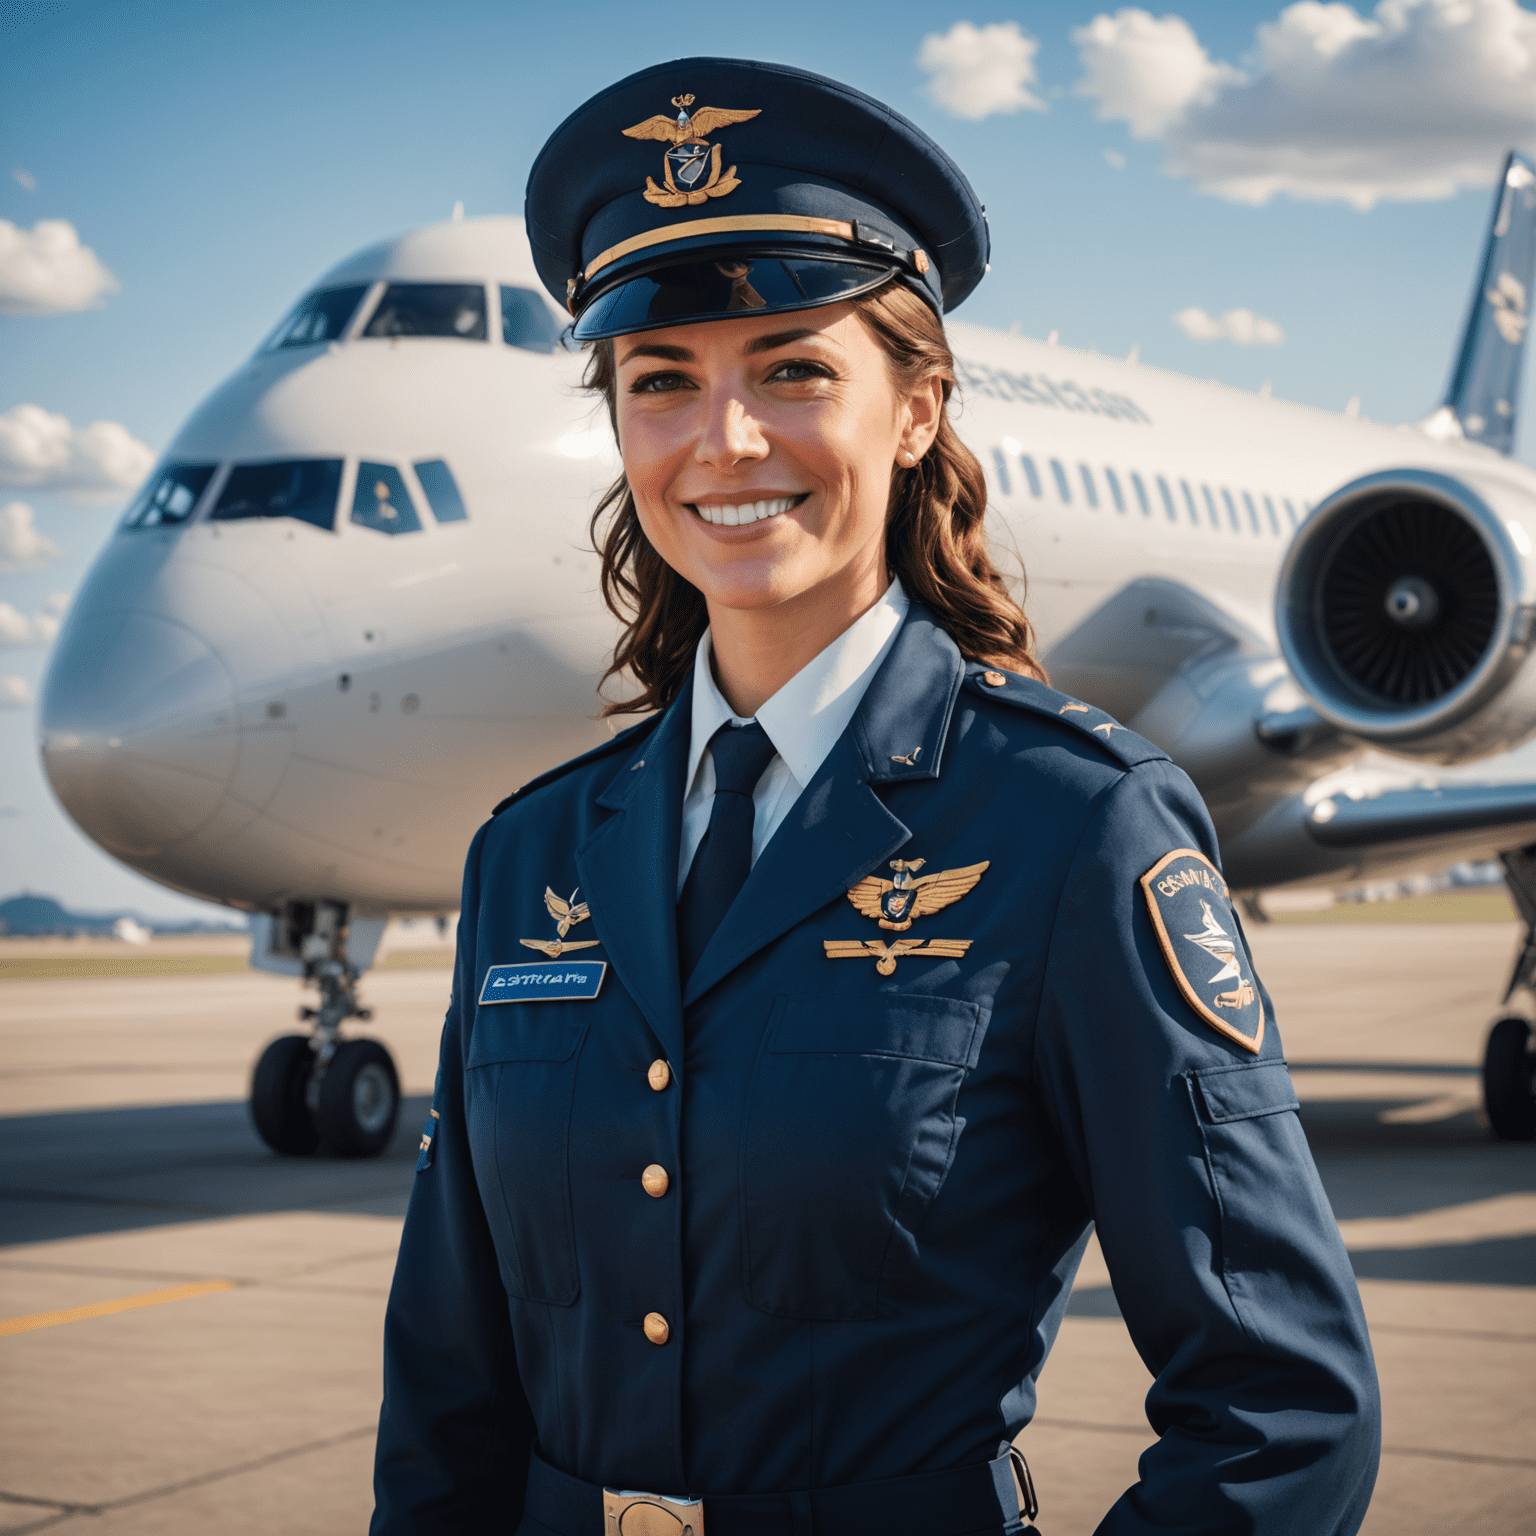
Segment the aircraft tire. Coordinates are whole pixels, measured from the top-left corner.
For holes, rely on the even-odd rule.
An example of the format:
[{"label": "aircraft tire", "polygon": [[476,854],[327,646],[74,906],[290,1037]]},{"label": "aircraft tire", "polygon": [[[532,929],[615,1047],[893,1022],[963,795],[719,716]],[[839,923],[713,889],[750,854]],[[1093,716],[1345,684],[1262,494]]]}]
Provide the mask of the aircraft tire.
[{"label": "aircraft tire", "polygon": [[1511,1016],[1499,1020],[1490,1032],[1485,1053],[1483,1072],[1484,1103],[1491,1128],[1498,1139],[1509,1141],[1536,1141],[1536,1056],[1530,1049],[1531,1026],[1523,1017]]},{"label": "aircraft tire", "polygon": [[306,1089],[315,1059],[307,1036],[287,1035],[272,1042],[258,1060],[253,1071],[249,1103],[254,1124],[263,1141],[276,1152],[290,1156],[306,1156],[316,1151],[320,1137],[306,1103]]},{"label": "aircraft tire", "polygon": [[321,1080],[317,1123],[320,1136],[336,1155],[344,1157],[370,1157],[379,1155],[390,1142],[399,1112],[400,1098],[397,1072],[388,1050],[376,1040],[360,1039],[340,1043]]}]

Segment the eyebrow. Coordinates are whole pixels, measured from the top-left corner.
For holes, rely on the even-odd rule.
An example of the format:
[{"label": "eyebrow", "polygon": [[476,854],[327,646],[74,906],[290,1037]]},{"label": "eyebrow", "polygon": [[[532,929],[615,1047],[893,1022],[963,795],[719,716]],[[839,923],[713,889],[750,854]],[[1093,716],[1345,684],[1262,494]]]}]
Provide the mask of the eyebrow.
[{"label": "eyebrow", "polygon": [[621,365],[637,357],[653,357],[671,361],[686,362],[694,360],[694,354],[688,349],[678,346],[659,343],[643,343],[637,345],[627,352],[621,361]]},{"label": "eyebrow", "polygon": [[[621,361],[621,366],[636,358],[647,357],[677,362],[696,362],[695,354],[689,349],[672,344],[652,342],[638,344],[628,351]],[[758,337],[748,343],[744,350],[749,355],[770,351],[806,338],[821,335],[819,331],[810,327],[801,327]]]},{"label": "eyebrow", "polygon": [[809,327],[802,327],[759,337],[748,344],[745,350],[748,354],[754,354],[775,349],[821,333]]}]

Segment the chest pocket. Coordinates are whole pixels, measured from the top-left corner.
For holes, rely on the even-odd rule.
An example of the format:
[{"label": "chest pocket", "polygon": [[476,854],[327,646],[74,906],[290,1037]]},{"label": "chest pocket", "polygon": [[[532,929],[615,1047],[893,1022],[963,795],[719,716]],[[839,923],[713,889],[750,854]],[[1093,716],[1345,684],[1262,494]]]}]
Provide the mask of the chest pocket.
[{"label": "chest pocket", "polygon": [[465,1073],[466,1126],[475,1176],[509,1293],[526,1300],[567,1305],[575,1301],[579,1288],[569,1177],[569,1136],[576,1072],[588,1024],[580,1004],[528,1003],[478,1009]]},{"label": "chest pocket", "polygon": [[954,1112],[959,1091],[980,1050],[990,1012],[978,1004],[947,998],[877,994],[862,996],[792,996],[778,1000],[755,1068],[742,1137],[740,1183],[742,1195],[747,1299],[761,1311],[808,1320],[853,1320],[875,1316],[887,1257],[899,1233],[915,1234],[944,1183],[962,1124]]}]

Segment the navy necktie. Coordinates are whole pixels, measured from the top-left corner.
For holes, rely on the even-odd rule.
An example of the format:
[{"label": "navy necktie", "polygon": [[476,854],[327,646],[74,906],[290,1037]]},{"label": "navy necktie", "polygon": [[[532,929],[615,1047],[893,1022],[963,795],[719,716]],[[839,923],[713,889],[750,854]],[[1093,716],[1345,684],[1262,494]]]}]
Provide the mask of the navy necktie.
[{"label": "navy necktie", "polygon": [[754,721],[745,727],[722,725],[709,742],[715,774],[715,793],[708,829],[696,852],[678,904],[680,975],[684,984],[751,870],[754,821],[753,789],[777,750],[761,726]]}]

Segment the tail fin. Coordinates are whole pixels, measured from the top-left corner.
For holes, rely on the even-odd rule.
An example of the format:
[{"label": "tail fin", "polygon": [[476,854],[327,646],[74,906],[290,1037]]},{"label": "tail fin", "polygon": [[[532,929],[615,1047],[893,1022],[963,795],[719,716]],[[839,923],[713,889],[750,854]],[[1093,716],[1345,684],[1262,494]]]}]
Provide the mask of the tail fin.
[{"label": "tail fin", "polygon": [[1483,259],[1444,403],[1425,425],[1436,434],[1459,435],[1509,455],[1514,444],[1524,346],[1529,327],[1533,280],[1536,276],[1536,166],[1523,154],[1511,151],[1499,183]]}]

